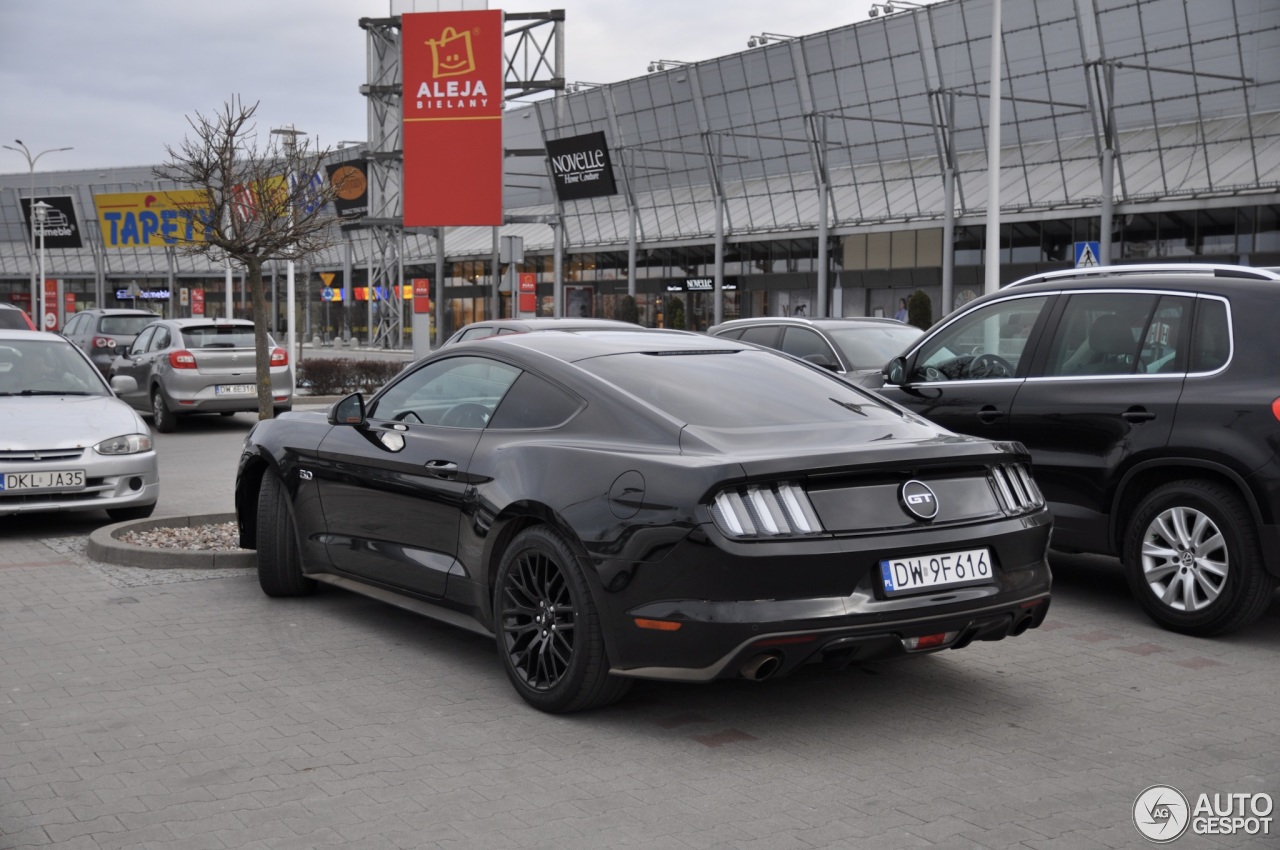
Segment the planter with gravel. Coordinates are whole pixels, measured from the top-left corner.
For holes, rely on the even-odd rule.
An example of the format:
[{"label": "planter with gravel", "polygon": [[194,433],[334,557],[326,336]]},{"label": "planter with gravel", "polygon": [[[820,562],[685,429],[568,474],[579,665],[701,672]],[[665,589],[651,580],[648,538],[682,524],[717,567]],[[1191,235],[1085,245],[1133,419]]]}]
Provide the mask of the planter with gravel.
[{"label": "planter with gravel", "polygon": [[155,518],[112,524],[91,532],[87,549],[89,558],[100,563],[156,569],[253,568],[256,564],[256,552],[239,548],[234,514],[203,515]]}]

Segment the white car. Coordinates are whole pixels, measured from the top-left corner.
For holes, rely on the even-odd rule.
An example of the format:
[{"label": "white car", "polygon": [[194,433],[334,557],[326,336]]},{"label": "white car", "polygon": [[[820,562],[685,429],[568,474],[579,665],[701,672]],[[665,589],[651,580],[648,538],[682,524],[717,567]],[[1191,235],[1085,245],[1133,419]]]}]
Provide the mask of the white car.
[{"label": "white car", "polygon": [[127,389],[134,379],[121,378],[111,387],[84,353],[60,335],[43,332],[0,330],[0,516],[30,512],[104,510],[115,521],[147,518],[153,511],[159,495],[158,462],[150,431],[141,416],[116,397],[114,389]]}]

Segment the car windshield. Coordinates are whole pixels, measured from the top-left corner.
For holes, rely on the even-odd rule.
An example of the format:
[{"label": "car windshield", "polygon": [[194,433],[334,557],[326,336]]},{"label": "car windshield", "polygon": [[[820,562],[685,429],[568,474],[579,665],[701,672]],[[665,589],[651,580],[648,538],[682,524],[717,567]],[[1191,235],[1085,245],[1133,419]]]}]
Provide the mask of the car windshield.
[{"label": "car windshield", "polygon": [[254,330],[252,326],[244,325],[215,325],[211,324],[188,327],[182,329],[183,345],[188,349],[245,348],[254,348]]},{"label": "car windshield", "polygon": [[924,333],[914,326],[889,326],[882,327],[853,327],[827,328],[827,332],[854,369],[880,369],[890,360],[904,351]]},{"label": "car windshield", "polygon": [[127,335],[136,336],[146,326],[157,319],[157,316],[106,316],[101,319],[100,326],[100,332],[104,334],[117,335]]},{"label": "car windshield", "polygon": [[632,353],[603,356],[581,361],[577,365],[687,424],[714,428],[759,427],[865,422],[867,417],[885,414],[896,415],[869,394],[864,394],[824,372],[813,370],[791,360],[760,351],[713,350],[669,353]]},{"label": "car windshield", "polygon": [[0,340],[0,396],[51,395],[108,395],[109,391],[97,370],[78,353],[75,348],[65,341],[44,339],[18,340]]}]

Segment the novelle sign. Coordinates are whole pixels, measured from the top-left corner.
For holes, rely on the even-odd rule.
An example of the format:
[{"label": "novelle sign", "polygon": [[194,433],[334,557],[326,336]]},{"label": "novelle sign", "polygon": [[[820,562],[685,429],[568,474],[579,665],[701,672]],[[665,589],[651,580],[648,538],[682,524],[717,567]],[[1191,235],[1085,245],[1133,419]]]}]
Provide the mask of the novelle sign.
[{"label": "novelle sign", "polygon": [[546,145],[557,195],[563,201],[615,195],[617,191],[605,135],[602,131],[563,139],[549,140]]},{"label": "novelle sign", "polygon": [[[715,287],[715,277],[695,277],[681,280],[667,282],[665,288],[669,292],[713,292]],[[725,277],[722,281],[722,291],[735,291],[737,287],[737,277]]]},{"label": "novelle sign", "polygon": [[503,100],[503,12],[495,10],[403,14],[401,20],[403,92],[404,220],[405,227],[503,225],[502,202],[503,162],[502,120]]}]

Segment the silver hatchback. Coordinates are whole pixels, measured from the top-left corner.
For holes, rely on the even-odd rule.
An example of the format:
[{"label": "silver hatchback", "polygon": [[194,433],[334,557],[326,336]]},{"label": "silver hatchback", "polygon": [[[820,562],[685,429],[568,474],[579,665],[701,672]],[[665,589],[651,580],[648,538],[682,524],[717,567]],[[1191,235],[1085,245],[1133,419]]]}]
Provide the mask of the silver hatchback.
[{"label": "silver hatchback", "polygon": [[[110,376],[131,376],[137,385],[135,390],[120,393],[121,398],[137,410],[152,413],[155,431],[166,433],[175,429],[178,416],[197,413],[218,413],[225,416],[258,410],[253,322],[244,320],[171,319],[154,322],[141,332],[129,350],[111,364]],[[290,410],[295,380],[286,351],[268,337],[273,407],[277,413]]]}]

